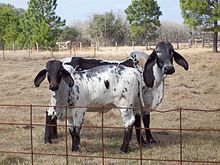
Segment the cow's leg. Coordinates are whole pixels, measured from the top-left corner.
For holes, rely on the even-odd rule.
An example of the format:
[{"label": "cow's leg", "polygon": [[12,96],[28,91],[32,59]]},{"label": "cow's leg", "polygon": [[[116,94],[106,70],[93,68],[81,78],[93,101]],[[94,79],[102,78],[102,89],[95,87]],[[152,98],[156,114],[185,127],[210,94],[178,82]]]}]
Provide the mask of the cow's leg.
[{"label": "cow's leg", "polygon": [[54,119],[52,119],[51,124],[52,124],[51,129],[51,137],[52,139],[56,139],[58,137],[57,128],[57,117],[54,117]]},{"label": "cow's leg", "polygon": [[136,132],[136,137],[138,144],[143,145],[141,144],[146,144],[146,143],[141,133],[141,117],[139,113],[138,112],[135,116],[135,123],[134,124]]},{"label": "cow's leg", "polygon": [[55,91],[51,91],[51,98],[49,106],[50,104],[50,106],[48,110],[46,110],[46,122],[45,131],[44,140],[45,144],[48,143],[52,143],[52,142],[51,138],[52,139],[57,137],[57,120],[55,108],[54,106],[56,105],[57,101],[57,92]]},{"label": "cow's leg", "polygon": [[52,116],[50,116],[48,115],[48,111],[46,111],[46,120],[45,131],[44,140],[45,144],[50,143],[52,143],[51,136],[51,128],[52,120]]},{"label": "cow's leg", "polygon": [[69,129],[72,139],[72,151],[79,151],[80,149],[80,133],[81,127],[74,127],[71,129],[70,127]]},{"label": "cow's leg", "polygon": [[120,109],[121,114],[124,124],[124,135],[123,142],[121,148],[120,147],[121,152],[126,153],[129,151],[129,144],[131,140],[132,134],[132,128],[135,121],[134,112],[133,114],[133,109]]},{"label": "cow's leg", "polygon": [[68,123],[69,129],[72,139],[72,151],[80,151],[80,133],[83,122],[84,116],[86,109],[82,108],[81,109],[75,108],[77,109],[72,109],[72,116],[70,117],[68,117]]},{"label": "cow's leg", "polygon": [[156,143],[156,142],[152,136],[150,129],[150,113],[148,112],[143,112],[143,121],[145,129],[146,138],[147,140],[147,144],[149,144]]},{"label": "cow's leg", "polygon": [[126,153],[129,151],[129,144],[131,140],[132,134],[132,127],[127,127],[129,128],[125,128],[124,131],[124,137],[123,142],[121,148],[120,147],[121,152]]}]

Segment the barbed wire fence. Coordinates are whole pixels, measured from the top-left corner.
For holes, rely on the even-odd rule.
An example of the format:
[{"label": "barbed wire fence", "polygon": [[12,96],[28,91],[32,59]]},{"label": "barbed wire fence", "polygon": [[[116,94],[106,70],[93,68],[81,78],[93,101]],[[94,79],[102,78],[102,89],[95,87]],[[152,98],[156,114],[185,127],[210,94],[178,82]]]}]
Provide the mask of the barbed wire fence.
[{"label": "barbed wire fence", "polygon": [[[135,157],[114,156],[105,156],[104,131],[106,129],[125,129],[122,127],[118,127],[114,126],[104,125],[104,110],[107,107],[95,107],[100,109],[101,115],[101,126],[87,125],[82,128],[101,129],[101,145],[99,155],[87,155],[83,153],[78,154],[70,152],[68,148],[68,133],[67,120],[64,121],[64,124],[57,125],[64,128],[65,144],[65,153],[50,153],[35,151],[34,144],[33,140],[34,142],[33,127],[46,126],[46,124],[38,123],[37,124],[36,119],[33,119],[34,115],[34,108],[46,108],[50,106],[36,105],[12,105],[0,104],[0,110],[6,108],[10,108],[6,110],[10,110],[12,106],[13,107],[19,110],[19,108],[27,108],[29,112],[28,115],[23,110],[20,114],[20,116],[25,115],[22,112],[29,116],[26,122],[17,122],[13,120],[9,121],[2,119],[0,121],[0,127],[7,126],[22,126],[27,127],[27,125],[30,130],[29,135],[30,142],[30,146],[29,151],[10,150],[6,149],[0,149],[0,154],[24,154],[30,156],[30,160],[29,164],[35,164],[35,160],[34,156],[60,156],[65,157],[65,164],[72,164],[69,158],[82,158],[101,159],[101,164],[106,164],[105,161],[109,159],[114,160],[135,160],[140,162],[140,164],[145,164],[142,162],[146,161],[168,163],[172,163],[179,164],[190,163],[194,164],[198,163],[205,164],[220,164],[220,158],[213,160],[188,160],[183,158],[183,131],[208,132],[214,132],[219,133],[220,129],[200,128],[189,128],[183,127],[183,119],[182,114],[185,113],[197,112],[198,113],[211,113],[215,115],[220,112],[220,109],[199,109],[183,108],[179,108],[167,110],[154,110],[153,113],[158,113],[162,114],[171,113],[178,113],[179,115],[178,128],[151,128],[152,131],[178,131],[179,141],[179,159],[171,159],[173,158],[167,159],[151,158],[143,155],[143,148],[141,144],[139,147],[139,156]],[[68,106],[65,106],[65,117],[68,118],[67,114]],[[140,128],[142,132],[146,128]],[[116,151],[119,148],[115,148]]]}]

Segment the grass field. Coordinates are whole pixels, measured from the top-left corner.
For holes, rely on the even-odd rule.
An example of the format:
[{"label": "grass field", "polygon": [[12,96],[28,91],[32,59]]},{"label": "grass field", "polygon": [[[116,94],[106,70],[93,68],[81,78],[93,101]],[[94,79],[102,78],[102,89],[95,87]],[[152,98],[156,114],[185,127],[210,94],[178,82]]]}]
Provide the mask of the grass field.
[{"label": "grass field", "polygon": [[[177,50],[189,63],[189,70],[186,71],[175,64],[176,70],[175,74],[166,78],[165,85],[165,95],[163,100],[157,109],[162,110],[174,109],[179,107],[201,109],[220,109],[220,53],[211,53],[212,50],[207,48],[191,48]],[[50,52],[40,54],[34,53],[28,58],[27,52],[4,52],[5,60],[0,60],[0,104],[44,105],[48,105],[50,97],[47,80],[43,82],[40,88],[35,88],[33,82],[36,75],[40,70],[44,68],[46,61],[51,58]],[[24,106],[14,107],[0,106],[0,123],[4,123],[17,122],[21,125],[6,125],[0,124],[0,151],[16,151],[31,152],[30,124],[30,108]],[[182,131],[183,147],[183,160],[216,161],[220,161],[220,132],[216,131],[215,132],[205,131],[200,132],[196,131]],[[83,128],[83,132],[81,138],[81,153],[71,153],[71,138],[68,134],[68,153],[79,156],[80,157],[70,156],[68,159],[70,164],[102,164],[101,153],[102,142],[101,139],[101,129]],[[153,130],[153,135],[158,143],[151,146],[147,146],[143,148],[143,158],[150,159],[170,159],[180,160],[180,154],[179,131],[165,130]],[[127,157],[140,158],[140,150],[136,143],[135,134],[130,145],[132,151],[127,154],[121,154],[119,151],[123,136],[123,129],[104,129],[104,156],[108,157],[129,158]],[[59,137],[54,142],[54,144],[44,145],[43,140],[44,126],[33,125],[33,149],[34,153],[62,154],[66,154],[65,131],[65,127],[59,126]],[[220,112],[213,113],[199,112],[191,112],[187,111],[182,113],[182,127],[196,129],[216,129],[220,130]],[[151,128],[179,128],[179,112],[165,113],[151,112]],[[104,59],[121,60],[126,59],[129,54],[133,49],[129,47],[124,47],[117,50],[114,48],[102,48],[96,54],[96,58]],[[6,165],[11,164],[31,164],[31,156],[28,154],[6,153],[0,152],[0,164]],[[66,156],[40,155],[34,155],[34,164],[55,165],[66,164]],[[104,126],[115,126],[122,127],[122,122],[118,110],[116,109],[104,115]],[[46,107],[33,107],[33,124],[44,124]],[[86,113],[85,125],[90,126],[101,126],[101,115],[98,113]],[[105,159],[105,164],[140,164],[140,160],[112,159]],[[178,164],[178,162],[173,162],[149,161],[143,161],[143,164]],[[80,56],[87,57],[93,57],[94,51],[85,51],[77,52]],[[54,53],[54,58],[60,58],[68,56],[69,52],[65,53]],[[152,51],[145,51],[143,46],[135,48],[144,51],[148,54]],[[86,158],[85,155],[88,155],[101,158]],[[65,124],[63,121],[57,124]]]}]

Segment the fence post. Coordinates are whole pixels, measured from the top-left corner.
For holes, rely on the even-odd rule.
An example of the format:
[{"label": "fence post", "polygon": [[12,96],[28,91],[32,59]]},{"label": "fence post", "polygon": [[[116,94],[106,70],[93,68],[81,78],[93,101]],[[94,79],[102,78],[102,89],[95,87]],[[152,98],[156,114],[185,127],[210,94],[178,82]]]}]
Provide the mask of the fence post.
[{"label": "fence post", "polygon": [[3,52],[2,57],[3,61],[5,59],[4,52],[4,40],[2,43],[2,48]]},{"label": "fence post", "polygon": [[53,54],[53,48],[51,46],[51,57],[53,58],[54,57]]},{"label": "fence post", "polygon": [[29,41],[28,46],[28,52],[29,56],[28,56],[30,60],[31,56],[30,43]]},{"label": "fence post", "polygon": [[38,41],[37,43],[36,41],[36,45],[37,53],[39,50]]},{"label": "fence post", "polygon": [[103,129],[104,125],[104,107],[102,107],[102,165],[104,165],[104,127]]},{"label": "fence post", "polygon": [[179,125],[180,129],[179,127],[180,132],[180,165],[182,165],[182,108],[179,108],[179,112],[180,124],[179,122],[180,126]]},{"label": "fence post", "polygon": [[96,45],[94,45],[94,58],[96,55]]},{"label": "fence post", "polygon": [[70,42],[70,57],[72,53],[72,42]]},{"label": "fence post", "polygon": [[132,41],[132,48],[134,51],[134,41]]},{"label": "fence post", "polygon": [[[143,151],[142,144],[143,146],[142,141],[142,123],[140,119],[140,136],[141,134],[140,139],[140,165],[142,165],[143,161],[142,159],[143,157],[143,152],[142,154]],[[143,106],[141,107],[140,118],[143,116],[143,112],[144,108]],[[145,128],[144,129],[145,131]]]},{"label": "fence post", "polygon": [[80,51],[82,51],[82,42],[80,42],[79,45],[80,47]]},{"label": "fence post", "polygon": [[179,42],[178,35],[176,39],[177,49],[181,48],[179,46]]},{"label": "fence post", "polygon": [[13,41],[13,46],[12,44],[13,50],[13,54],[15,51],[15,41]]},{"label": "fence post", "polygon": [[202,36],[202,48],[204,48],[204,36]]},{"label": "fence post", "polygon": [[33,124],[32,117],[33,119],[32,110],[32,105],[30,105],[30,127],[31,141],[31,164],[33,165],[33,132],[32,127],[33,129],[32,124]]},{"label": "fence post", "polygon": [[117,40],[115,43],[116,51],[118,50],[117,44]]},{"label": "fence post", "polygon": [[65,138],[66,142],[66,165],[68,165],[68,132],[67,119],[68,116],[67,115],[68,106],[66,106],[65,109],[65,130],[66,140]]},{"label": "fence post", "polygon": [[74,56],[76,56],[76,48],[75,44],[73,45],[74,51]]}]

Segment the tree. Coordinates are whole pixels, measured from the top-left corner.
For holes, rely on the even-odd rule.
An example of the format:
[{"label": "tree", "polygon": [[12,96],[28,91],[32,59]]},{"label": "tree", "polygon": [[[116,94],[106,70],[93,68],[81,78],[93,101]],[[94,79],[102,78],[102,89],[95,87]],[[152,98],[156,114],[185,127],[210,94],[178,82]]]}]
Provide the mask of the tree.
[{"label": "tree", "polygon": [[190,28],[186,27],[188,26],[182,26],[184,25],[173,22],[167,21],[162,21],[159,30],[159,35],[160,33],[159,40],[160,40],[172,42],[188,42],[188,40],[190,37]]},{"label": "tree", "polygon": [[180,5],[182,12],[183,18],[185,19],[184,23],[193,28],[198,27],[202,27],[202,30],[206,31],[210,31],[213,32],[213,52],[217,52],[218,51],[217,47],[218,39],[218,33],[220,30],[220,25],[218,25],[218,21],[220,20],[220,0],[180,0]]},{"label": "tree", "polygon": [[16,39],[17,39],[19,34],[21,30],[20,28],[20,24],[19,20],[21,16],[21,14],[25,11],[21,9],[17,9],[13,6],[9,4],[0,4],[0,40],[4,42],[5,42],[4,45],[5,47],[9,47],[9,44],[14,43]]},{"label": "tree", "polygon": [[72,41],[70,42],[76,41],[78,36],[79,36],[80,32],[75,28],[74,27],[70,27],[66,26],[62,31],[59,37],[59,40],[62,41]]},{"label": "tree", "polygon": [[23,28],[23,36],[21,36],[21,38],[26,45],[29,44],[32,46],[36,43],[38,43],[41,48],[46,48],[51,47],[55,45],[55,42],[61,31],[61,26],[62,28],[65,24],[65,20],[61,20],[61,18],[60,17],[56,15],[55,11],[57,6],[57,0],[30,0],[28,4],[28,8],[26,12],[25,13],[24,17],[21,22],[22,22]]},{"label": "tree", "polygon": [[101,14],[93,14],[89,22],[89,26],[88,30],[90,34],[92,39],[98,40],[100,42],[105,44],[103,45],[109,44],[113,44],[117,41],[120,45],[120,43],[123,44],[126,37],[127,27],[125,19],[119,14],[118,15],[112,11]]},{"label": "tree", "polygon": [[159,16],[163,15],[162,14],[161,10],[160,12],[160,7],[158,6],[157,1],[153,0],[132,0],[132,2],[125,11],[125,12],[127,15],[127,19],[131,25],[131,31],[133,40],[134,38],[145,41],[146,46],[147,45],[149,40],[155,39],[154,38],[158,35],[154,32],[156,32],[156,30],[160,25]]}]

